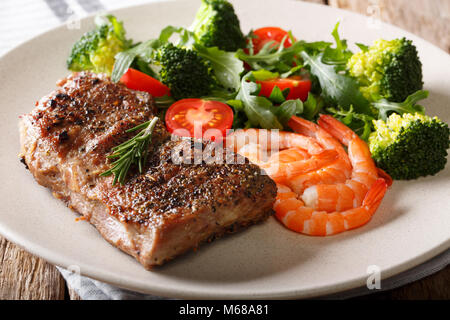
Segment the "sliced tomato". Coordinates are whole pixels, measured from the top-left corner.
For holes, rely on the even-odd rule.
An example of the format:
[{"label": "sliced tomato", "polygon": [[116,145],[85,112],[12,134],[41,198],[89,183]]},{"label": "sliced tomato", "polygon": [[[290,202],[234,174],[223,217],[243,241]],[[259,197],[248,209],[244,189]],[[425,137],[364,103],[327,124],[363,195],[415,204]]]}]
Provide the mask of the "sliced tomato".
[{"label": "sliced tomato", "polygon": [[266,44],[270,41],[274,41],[274,46],[275,46],[281,43],[284,37],[286,37],[284,43],[284,47],[288,47],[292,46],[292,42],[290,36],[289,38],[288,32],[278,27],[263,27],[253,31],[255,38],[252,38],[253,45],[254,49],[254,53],[258,53],[264,46]]},{"label": "sliced tomato", "polygon": [[150,93],[153,97],[161,97],[166,95],[170,95],[170,91],[168,87],[156,79],[144,73],[130,67],[125,74],[121,77],[120,81],[125,84],[128,88],[133,90],[142,91]]},{"label": "sliced tomato", "polygon": [[275,86],[279,88],[282,91],[288,88],[290,89],[289,93],[286,99],[288,100],[299,99],[305,101],[311,88],[311,80],[303,79],[299,76],[294,76],[286,78],[279,78],[261,81],[255,81],[261,85],[260,96],[270,97],[271,94]]},{"label": "sliced tomato", "polygon": [[201,99],[182,99],[171,105],[167,111],[165,117],[166,126],[171,133],[181,136],[208,139],[214,141],[221,141],[231,127],[233,122],[233,110],[226,104],[221,102]]}]

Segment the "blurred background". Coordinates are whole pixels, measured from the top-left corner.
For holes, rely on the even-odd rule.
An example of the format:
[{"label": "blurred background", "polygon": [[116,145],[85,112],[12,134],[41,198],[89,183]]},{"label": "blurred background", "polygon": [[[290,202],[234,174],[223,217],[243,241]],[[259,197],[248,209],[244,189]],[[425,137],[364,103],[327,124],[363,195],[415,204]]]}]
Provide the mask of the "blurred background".
[{"label": "blurred background", "polygon": [[[62,23],[74,23],[79,19],[92,13],[116,9],[122,7],[158,1],[155,0],[23,0],[0,0],[0,55],[21,42]],[[450,53],[450,0],[309,0],[303,0],[320,4],[353,11],[367,16],[375,22],[381,20],[395,25],[414,33],[431,42]]]},{"label": "blurred background", "polygon": [[[116,9],[123,7],[157,1],[155,0],[130,0],[126,1],[114,0],[0,0],[0,55],[24,41],[50,29],[64,23],[70,28],[77,28],[77,24],[80,18],[98,12]],[[368,16],[368,21],[375,27],[382,21],[396,25],[421,37],[450,53],[450,0],[304,0],[306,1],[352,11]],[[66,283],[56,268],[43,260],[30,254],[4,239],[0,236],[0,299],[80,299],[77,295]],[[448,287],[450,280],[450,267],[433,275],[405,286],[392,290],[378,293],[357,299],[450,299],[450,291]]]}]

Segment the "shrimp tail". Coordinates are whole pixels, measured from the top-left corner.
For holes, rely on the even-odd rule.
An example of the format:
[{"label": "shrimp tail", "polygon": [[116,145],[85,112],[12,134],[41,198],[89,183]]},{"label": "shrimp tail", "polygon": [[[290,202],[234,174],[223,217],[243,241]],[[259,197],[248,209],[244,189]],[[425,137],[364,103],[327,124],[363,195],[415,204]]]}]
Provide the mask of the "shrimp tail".
[{"label": "shrimp tail", "polygon": [[348,145],[350,141],[354,139],[356,135],[351,129],[338,120],[329,115],[320,115],[318,122],[319,126],[321,127],[334,137],[340,141],[343,145]]},{"label": "shrimp tail", "polygon": [[363,207],[364,207],[372,214],[376,211],[382,200],[383,199],[388,187],[388,185],[385,180],[386,179],[380,178],[374,182],[372,186],[367,193],[363,201],[362,206]]},{"label": "shrimp tail", "polygon": [[383,170],[382,169],[377,167],[378,176],[386,181],[388,187],[391,187],[393,183],[393,180],[391,176]]}]

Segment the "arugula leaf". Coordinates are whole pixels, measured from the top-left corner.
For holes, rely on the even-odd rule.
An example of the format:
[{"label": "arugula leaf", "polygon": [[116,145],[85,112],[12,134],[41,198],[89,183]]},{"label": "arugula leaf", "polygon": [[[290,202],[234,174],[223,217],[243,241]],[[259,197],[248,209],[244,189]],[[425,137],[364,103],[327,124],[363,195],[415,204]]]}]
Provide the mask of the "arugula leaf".
[{"label": "arugula leaf", "polygon": [[373,121],[375,118],[371,116],[365,114],[361,114],[354,111],[352,106],[350,106],[349,110],[346,110],[341,107],[335,108],[328,108],[327,111],[333,115],[333,116],[352,129],[356,133],[364,140],[367,141],[370,135],[373,130]]},{"label": "arugula leaf", "polygon": [[356,43],[354,44],[363,51],[368,51],[369,47],[369,46],[366,45],[361,43]]},{"label": "arugula leaf", "polygon": [[228,89],[238,90],[240,86],[240,75],[244,70],[244,66],[242,61],[237,58],[233,52],[228,52],[221,50],[216,47],[210,47],[208,48],[198,44],[194,44],[194,48],[198,53],[201,57],[211,62],[212,68],[217,79],[222,86]]},{"label": "arugula leaf", "polygon": [[152,39],[154,40],[149,40],[138,45],[125,51],[119,52],[115,57],[115,62],[111,78],[113,82],[118,82],[122,76],[128,69],[136,58],[139,57],[144,61],[148,63],[153,52],[156,49],[162,44],[158,39]]},{"label": "arugula leaf", "polygon": [[[122,76],[137,58],[139,60],[138,65],[143,66],[145,63],[150,64],[153,57],[154,51],[169,41],[174,34],[179,34],[179,39],[176,45],[188,47],[194,43],[194,37],[192,33],[186,29],[181,27],[168,26],[162,30],[158,38],[149,40],[139,44],[125,51],[118,53],[115,57],[115,62],[111,78],[113,82],[118,82]],[[150,73],[151,68],[146,68],[144,72],[146,73]]]},{"label": "arugula leaf", "polygon": [[288,71],[282,74],[281,77],[282,78],[287,78],[301,70],[303,67],[303,65],[298,65],[294,67],[293,67]]},{"label": "arugula leaf", "polygon": [[178,34],[179,38],[177,42],[174,42],[175,45],[181,47],[192,48],[195,42],[195,37],[194,33],[183,27],[168,26],[162,30],[159,37],[159,41],[161,41],[161,43],[165,43],[169,42],[171,38],[174,34]]},{"label": "arugula leaf", "polygon": [[309,91],[307,100],[303,103],[304,110],[303,111],[302,117],[303,117],[308,120],[313,120],[314,118],[320,111],[323,107],[324,103],[323,104],[323,99],[320,98],[320,96],[316,98],[311,92],[310,93]]},{"label": "arugula leaf", "polygon": [[271,71],[279,71],[286,72],[290,70],[293,64],[296,60],[295,57],[295,53],[299,51],[301,46],[300,42],[294,43],[291,47],[287,48],[284,47],[284,38],[280,45],[276,46],[274,41],[270,41],[266,43],[260,51],[256,54],[251,53],[246,54],[243,49],[239,49],[236,54],[239,59],[244,61],[248,63],[253,70],[257,70],[264,69]]},{"label": "arugula leaf", "polygon": [[130,67],[138,70],[154,78],[158,79],[158,69],[154,66],[150,64],[142,59],[138,57],[133,61],[133,62]]},{"label": "arugula leaf", "polygon": [[310,42],[302,41],[302,40],[298,42],[300,42],[299,49],[301,51],[306,51],[308,54],[313,55],[323,52],[329,47],[333,44],[332,43],[323,41]]},{"label": "arugula leaf", "polygon": [[261,70],[252,71],[253,76],[255,80],[262,81],[274,79],[279,77],[279,73],[275,72],[272,72],[265,69],[259,69]]},{"label": "arugula leaf", "polygon": [[[288,90],[286,95],[285,97],[284,91],[281,90],[278,86],[274,86],[271,93],[269,97],[269,100],[276,104],[280,104],[286,101],[286,97],[289,92]],[[288,89],[289,91],[289,88]]]},{"label": "arugula leaf", "polygon": [[[279,45],[273,41],[267,42],[259,52],[255,54],[252,45],[252,41],[249,41],[248,50],[248,55],[243,49],[239,49],[236,54],[238,58],[249,64],[253,70],[265,69],[271,71],[277,71],[284,74],[282,77],[286,77],[301,68],[301,62],[298,56],[300,52],[305,51],[311,54],[316,54],[325,50],[332,45],[331,43],[322,41],[315,42],[297,41],[293,41],[293,44],[287,48],[284,47],[284,41],[287,36],[286,36]],[[293,64],[298,66],[293,68]],[[288,36],[292,37],[290,32]]]},{"label": "arugula leaf", "polygon": [[271,101],[264,97],[257,95],[260,89],[258,84],[252,81],[253,80],[251,71],[242,78],[241,87],[236,97],[236,100],[240,100],[243,104],[231,104],[235,107],[237,105],[243,109],[252,127],[260,127],[266,129],[283,129],[283,126],[277,118],[275,114],[275,108],[272,104]]},{"label": "arugula leaf", "polygon": [[352,104],[354,107],[356,112],[365,114],[372,115],[369,101],[364,98],[359,89],[357,82],[352,78],[336,71],[334,66],[322,62],[323,53],[311,57],[307,52],[301,52],[301,55],[310,70],[311,74],[317,78],[320,84],[322,90],[322,94],[326,101],[343,107],[348,109]]},{"label": "arugula leaf", "polygon": [[347,62],[353,54],[348,48],[346,40],[341,40],[338,32],[338,28],[341,22],[338,22],[333,30],[332,35],[335,40],[336,48],[327,47],[324,52],[322,60],[324,63],[337,66],[338,70],[344,70],[346,66]]},{"label": "arugula leaf", "polygon": [[231,106],[234,110],[234,114],[233,123],[232,125],[233,129],[238,129],[246,127],[246,123],[248,122],[248,119],[244,111],[244,106],[242,101],[238,100],[228,100],[226,103]]},{"label": "arugula leaf", "polygon": [[[235,116],[233,128],[252,127],[260,127],[266,129],[282,129],[287,126],[287,123],[293,115],[301,115],[304,110],[303,102],[299,99],[293,100],[285,100],[289,91],[281,91],[278,87],[274,87],[270,99],[258,95],[260,87],[254,80],[253,72],[249,72],[242,78],[241,87],[235,99],[226,102],[234,108]],[[278,105],[274,107],[274,103]]]},{"label": "arugula leaf", "polygon": [[410,113],[419,113],[424,114],[424,107],[416,104],[419,101],[428,98],[429,92],[427,91],[420,90],[407,97],[405,101],[400,103],[395,102],[391,102],[385,99],[381,99],[373,103],[372,106],[379,110],[379,118],[386,121],[389,111],[395,112],[399,114]]},{"label": "arugula leaf", "polygon": [[280,106],[276,108],[275,113],[281,123],[285,126],[287,126],[287,122],[291,119],[292,116],[302,114],[304,109],[302,101],[300,99],[297,99],[293,100],[287,100],[283,102]]}]

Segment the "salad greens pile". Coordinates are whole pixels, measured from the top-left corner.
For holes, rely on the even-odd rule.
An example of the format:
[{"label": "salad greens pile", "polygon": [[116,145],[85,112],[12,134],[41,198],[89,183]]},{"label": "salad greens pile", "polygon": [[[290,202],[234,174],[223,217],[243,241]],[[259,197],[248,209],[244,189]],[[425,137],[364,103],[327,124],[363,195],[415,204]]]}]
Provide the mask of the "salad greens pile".
[{"label": "salad greens pile", "polygon": [[[388,134],[389,127],[379,122],[389,122],[391,115],[417,114],[424,115],[424,108],[416,104],[427,97],[428,92],[423,91],[422,67],[416,48],[408,39],[378,40],[371,46],[357,43],[360,51],[355,54],[350,50],[346,40],[341,38],[338,32],[339,22],[332,31],[333,42],[322,41],[310,42],[296,39],[289,30],[282,39],[268,39],[260,48],[255,48],[256,31],[251,30],[247,36],[242,33],[239,20],[232,5],[225,0],[203,0],[190,28],[169,26],[163,29],[157,38],[134,44],[126,38],[122,24],[110,15],[92,31],[83,36],[74,46],[68,61],[69,69],[111,73],[111,55],[115,55],[111,79],[117,83],[130,67],[136,69],[160,81],[171,90],[171,96],[155,98],[159,108],[168,108],[174,101],[185,98],[198,98],[221,101],[229,105],[234,113],[233,128],[257,128],[290,130],[286,123],[293,116],[299,116],[312,121],[316,120],[319,113],[331,114],[351,128],[365,140],[371,143],[371,149],[377,151],[378,164],[389,172],[408,172],[407,175],[396,175],[399,179],[415,177],[436,172],[428,170],[426,160],[421,160],[421,165],[414,164],[417,169],[399,170],[398,166],[409,165],[397,160],[401,157],[386,152],[387,144],[376,145],[381,140],[374,137]],[[306,99],[288,99],[290,88],[283,90],[275,86],[270,95],[261,95],[261,81],[276,79],[290,79],[294,77],[311,80],[312,85]],[[445,159],[448,145],[448,126],[439,120],[439,135],[431,133],[429,144],[439,146],[440,163]],[[390,158],[397,159],[393,168],[389,163]],[[411,117],[407,119],[419,119],[423,121],[423,117]],[[416,136],[421,134],[420,129],[413,132]],[[416,152],[417,148],[410,148],[411,152]],[[385,132],[379,133],[381,127]]]}]

